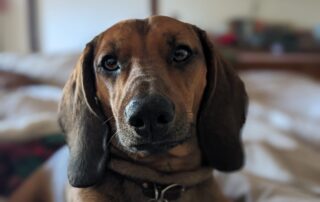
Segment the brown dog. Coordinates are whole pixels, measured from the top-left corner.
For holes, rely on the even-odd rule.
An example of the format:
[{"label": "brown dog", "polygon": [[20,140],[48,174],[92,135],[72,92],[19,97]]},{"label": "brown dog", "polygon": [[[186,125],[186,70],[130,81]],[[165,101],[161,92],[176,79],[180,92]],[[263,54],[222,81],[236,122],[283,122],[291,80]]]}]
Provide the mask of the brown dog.
[{"label": "brown dog", "polygon": [[68,171],[69,186],[66,193],[68,201],[131,202],[156,201],[160,202],[169,201],[194,202],[225,201],[215,183],[212,174],[212,169],[227,171],[237,170],[242,166],[244,157],[240,137],[240,131],[245,121],[247,98],[243,84],[232,68],[222,59],[203,31],[196,27],[167,17],[155,16],[144,20],[131,20],[120,22],[99,35],[87,45],[74,71],[65,87],[59,113],[61,125],[67,136],[67,141],[70,153]]}]

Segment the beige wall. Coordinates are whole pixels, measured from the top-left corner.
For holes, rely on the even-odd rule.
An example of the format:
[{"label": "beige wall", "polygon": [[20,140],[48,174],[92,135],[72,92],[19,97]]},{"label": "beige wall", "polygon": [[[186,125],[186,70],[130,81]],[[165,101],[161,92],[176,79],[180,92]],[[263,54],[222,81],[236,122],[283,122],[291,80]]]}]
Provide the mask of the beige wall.
[{"label": "beige wall", "polygon": [[[231,19],[235,17],[251,17],[254,13],[257,17],[277,22],[291,22],[299,27],[308,28],[312,28],[315,24],[320,24],[320,0],[160,0],[160,13],[164,15],[175,16],[181,19],[198,25],[207,30],[219,32],[226,30],[226,23]],[[259,6],[259,10],[255,10],[255,13],[252,12],[254,3],[258,3]]]},{"label": "beige wall", "polygon": [[0,52],[4,50],[4,25],[5,21],[4,20],[4,15],[0,13]]},{"label": "beige wall", "polygon": [[[61,0],[37,0],[38,11],[39,45],[40,51],[45,53],[78,52],[82,50],[86,43],[99,33],[117,21],[129,18],[144,18],[150,15],[149,10],[149,0]],[[26,0],[10,0],[12,9],[6,15],[0,16],[0,51],[13,52],[26,52],[30,51]]]},{"label": "beige wall", "polygon": [[233,17],[242,16],[249,16],[250,4],[251,0],[160,0],[160,14],[167,15],[177,17],[177,18],[197,25],[206,30],[221,32],[225,30],[226,26],[226,22]]},{"label": "beige wall", "polygon": [[149,0],[69,0],[38,0],[39,16],[39,23],[40,51],[48,53],[63,52],[78,52],[82,50],[87,42],[89,42],[93,37],[120,20],[131,18],[144,18],[150,15],[149,10]]},{"label": "beige wall", "polygon": [[0,51],[13,52],[22,52],[20,53],[28,52],[30,49],[29,43],[28,26],[26,3],[26,0],[20,1],[22,0],[10,0],[11,5],[9,12],[4,13],[0,17],[0,24],[1,28],[0,39],[1,40],[0,45]]},{"label": "beige wall", "polygon": [[320,0],[260,0],[262,5],[259,14],[260,17],[266,19],[273,21],[280,21],[289,22],[299,27],[306,28],[311,28],[315,26],[320,24]]},{"label": "beige wall", "polygon": [[[38,0],[39,34],[40,50],[47,53],[60,52],[80,51],[91,38],[112,24],[120,20],[128,18],[143,18],[149,15],[149,8],[150,0],[53,0]],[[255,13],[258,17],[272,21],[281,22],[291,22],[299,27],[303,27],[310,28],[317,24],[320,24],[320,0],[160,0],[159,10],[160,14],[178,17],[178,18],[195,24],[207,30],[211,31],[222,32],[226,30],[226,23],[231,19],[235,17],[250,17],[252,14],[253,2],[260,2],[260,9]],[[0,50],[19,52],[26,52],[30,50],[29,43],[26,2],[25,0],[11,0],[13,10],[8,14],[0,17]]]}]

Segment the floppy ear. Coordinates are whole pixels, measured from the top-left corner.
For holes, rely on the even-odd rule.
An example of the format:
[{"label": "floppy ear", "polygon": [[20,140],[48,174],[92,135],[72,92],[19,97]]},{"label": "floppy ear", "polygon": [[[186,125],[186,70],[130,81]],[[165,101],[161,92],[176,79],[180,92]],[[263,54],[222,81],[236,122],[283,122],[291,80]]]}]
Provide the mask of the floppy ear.
[{"label": "floppy ear", "polygon": [[61,99],[59,110],[59,122],[67,137],[67,141],[70,151],[68,170],[68,178],[71,185],[75,187],[87,187],[95,184],[99,182],[105,172],[108,153],[106,146],[109,130],[108,126],[102,120],[106,120],[102,111],[98,100],[96,96],[94,69],[93,65],[95,40],[91,41],[93,42],[88,43],[75,68],[71,76],[64,87],[62,101]]},{"label": "floppy ear", "polygon": [[243,83],[237,75],[233,68],[220,56],[209,39],[206,33],[198,28],[195,28],[197,32],[202,45],[207,67],[207,83],[201,103],[198,119],[197,128],[199,136],[200,144],[205,164],[213,167],[221,171],[233,171],[242,167],[244,160],[244,155],[241,140],[241,130],[246,118],[247,106],[248,98]]}]

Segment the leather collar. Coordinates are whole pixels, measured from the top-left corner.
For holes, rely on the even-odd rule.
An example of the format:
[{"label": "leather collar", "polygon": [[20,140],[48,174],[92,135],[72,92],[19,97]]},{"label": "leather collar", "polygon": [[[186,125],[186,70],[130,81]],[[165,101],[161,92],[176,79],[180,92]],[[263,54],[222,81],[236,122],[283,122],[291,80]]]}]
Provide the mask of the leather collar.
[{"label": "leather collar", "polygon": [[178,200],[186,189],[189,188],[182,185],[176,184],[160,184],[152,182],[137,180],[138,179],[134,179],[126,178],[135,183],[141,187],[142,193],[148,198],[150,202],[152,201],[157,202],[167,202],[171,201]]},{"label": "leather collar", "polygon": [[111,159],[109,165],[109,169],[141,187],[143,195],[149,198],[151,202],[168,202],[172,201],[177,200],[182,196],[183,192],[207,180],[212,177],[212,169],[208,168],[199,168],[198,170],[178,173],[161,173],[147,167],[123,160],[119,159]]}]

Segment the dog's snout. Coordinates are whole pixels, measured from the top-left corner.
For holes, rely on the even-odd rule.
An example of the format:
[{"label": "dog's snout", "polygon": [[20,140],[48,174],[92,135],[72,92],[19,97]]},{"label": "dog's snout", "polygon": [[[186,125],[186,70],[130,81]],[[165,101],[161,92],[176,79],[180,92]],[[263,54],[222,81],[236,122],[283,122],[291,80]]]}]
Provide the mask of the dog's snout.
[{"label": "dog's snout", "polygon": [[164,97],[159,95],[152,95],[141,98],[138,98],[131,100],[125,109],[125,117],[127,122],[130,126],[134,127],[135,131],[141,136],[150,136],[161,135],[165,134],[170,126],[174,119],[175,112],[174,105],[171,101]]}]

